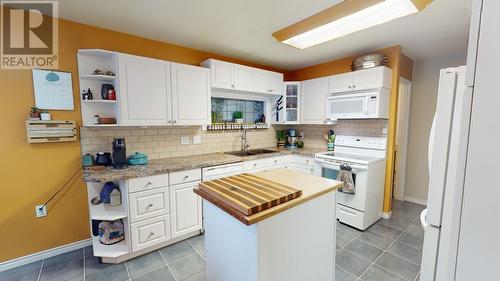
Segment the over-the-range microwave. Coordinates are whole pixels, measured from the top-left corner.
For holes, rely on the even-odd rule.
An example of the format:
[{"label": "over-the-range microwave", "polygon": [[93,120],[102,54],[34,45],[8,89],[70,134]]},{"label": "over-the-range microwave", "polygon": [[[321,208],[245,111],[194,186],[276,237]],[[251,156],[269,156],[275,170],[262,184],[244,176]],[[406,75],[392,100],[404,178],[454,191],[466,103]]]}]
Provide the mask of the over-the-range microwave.
[{"label": "over-the-range microwave", "polygon": [[389,116],[389,112],[390,90],[386,88],[381,88],[364,91],[334,94],[327,96],[326,105],[326,120],[351,119],[387,119]]}]

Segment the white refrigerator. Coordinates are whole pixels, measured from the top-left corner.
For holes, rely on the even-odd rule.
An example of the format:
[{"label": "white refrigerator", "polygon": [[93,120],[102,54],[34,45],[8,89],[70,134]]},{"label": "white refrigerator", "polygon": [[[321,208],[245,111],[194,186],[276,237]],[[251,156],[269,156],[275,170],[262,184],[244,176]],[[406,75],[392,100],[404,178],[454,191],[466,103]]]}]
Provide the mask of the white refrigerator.
[{"label": "white refrigerator", "polygon": [[496,281],[500,280],[500,182],[498,178],[500,174],[500,70],[500,32],[500,0],[473,0],[472,4],[467,67],[449,68],[441,70],[436,111],[429,141],[429,188],[427,209],[422,212],[421,221],[425,231],[420,280],[425,281]]}]

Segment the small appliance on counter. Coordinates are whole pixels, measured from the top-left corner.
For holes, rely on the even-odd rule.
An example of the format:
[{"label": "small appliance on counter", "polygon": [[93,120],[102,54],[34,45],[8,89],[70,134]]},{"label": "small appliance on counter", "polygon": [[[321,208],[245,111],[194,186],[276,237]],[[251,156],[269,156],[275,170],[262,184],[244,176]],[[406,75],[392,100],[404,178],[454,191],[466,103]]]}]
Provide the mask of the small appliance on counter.
[{"label": "small appliance on counter", "polygon": [[292,149],[297,148],[297,144],[299,139],[297,136],[296,131],[295,129],[288,129],[288,143],[287,147]]},{"label": "small appliance on counter", "polygon": [[123,138],[115,138],[112,143],[113,149],[113,158],[114,162],[113,163],[113,167],[116,169],[122,169],[127,167],[127,163],[126,148],[125,139]]},{"label": "small appliance on counter", "polygon": [[146,154],[145,153],[135,152],[134,154],[128,157],[127,161],[129,165],[144,165],[148,163],[148,158]]},{"label": "small appliance on counter", "polygon": [[83,167],[89,167],[94,165],[94,159],[93,155],[92,155],[88,153],[82,157],[82,163]]},{"label": "small appliance on counter", "polygon": [[101,166],[108,166],[112,165],[111,153],[107,152],[98,152],[96,155],[95,164]]}]

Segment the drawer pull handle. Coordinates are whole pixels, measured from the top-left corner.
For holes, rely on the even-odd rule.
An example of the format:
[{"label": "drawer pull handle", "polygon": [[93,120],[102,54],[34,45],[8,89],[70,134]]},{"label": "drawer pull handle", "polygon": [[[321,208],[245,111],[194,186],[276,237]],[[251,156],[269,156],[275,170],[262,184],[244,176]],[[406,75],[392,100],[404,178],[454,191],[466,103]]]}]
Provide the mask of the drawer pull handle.
[{"label": "drawer pull handle", "polygon": [[150,208],[154,206],[154,204],[153,203],[149,203],[148,206],[148,208]]},{"label": "drawer pull handle", "polygon": [[253,164],[254,167],[258,166],[256,165],[258,164]]},{"label": "drawer pull handle", "polygon": [[277,163],[277,160],[274,160],[274,163]]},{"label": "drawer pull handle", "polygon": [[149,237],[154,236],[154,232],[151,232],[149,235]]},{"label": "drawer pull handle", "polygon": [[148,184],[146,185],[152,185],[152,182],[150,181],[146,183]]},{"label": "drawer pull handle", "polygon": [[184,180],[186,180],[190,177],[187,175],[186,175],[184,176]]}]

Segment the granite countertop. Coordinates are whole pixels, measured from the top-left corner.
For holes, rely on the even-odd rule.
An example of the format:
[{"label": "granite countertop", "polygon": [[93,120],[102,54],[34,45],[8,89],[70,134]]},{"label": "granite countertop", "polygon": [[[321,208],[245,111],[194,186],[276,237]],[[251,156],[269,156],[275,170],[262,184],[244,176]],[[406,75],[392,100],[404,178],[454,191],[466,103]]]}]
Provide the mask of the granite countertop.
[{"label": "granite countertop", "polygon": [[315,153],[324,152],[325,150],[305,148],[303,149],[277,149],[274,147],[269,149],[277,150],[277,153],[269,153],[243,157],[235,156],[223,153],[215,153],[187,156],[150,160],[147,165],[142,165],[130,166],[124,169],[118,170],[111,167],[107,167],[103,169],[84,169],[83,176],[84,182],[99,182],[114,181],[132,178],[142,177],[178,171],[207,167],[260,159],[285,155],[293,155],[291,154],[313,157]]}]

